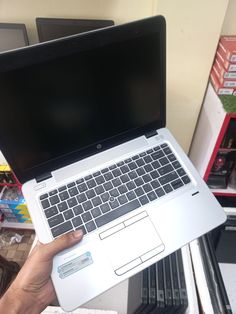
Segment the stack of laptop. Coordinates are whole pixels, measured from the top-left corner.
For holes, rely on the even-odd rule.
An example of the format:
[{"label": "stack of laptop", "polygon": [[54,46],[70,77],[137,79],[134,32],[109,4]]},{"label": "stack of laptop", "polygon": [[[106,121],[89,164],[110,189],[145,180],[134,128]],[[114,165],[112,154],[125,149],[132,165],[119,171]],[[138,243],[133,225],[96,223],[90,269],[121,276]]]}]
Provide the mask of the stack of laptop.
[{"label": "stack of laptop", "polygon": [[129,279],[128,312],[129,314],[134,313],[139,314],[163,313],[167,314],[174,313],[185,313],[188,306],[188,299],[183,264],[181,250],[178,250],[160,261],[150,266]]}]

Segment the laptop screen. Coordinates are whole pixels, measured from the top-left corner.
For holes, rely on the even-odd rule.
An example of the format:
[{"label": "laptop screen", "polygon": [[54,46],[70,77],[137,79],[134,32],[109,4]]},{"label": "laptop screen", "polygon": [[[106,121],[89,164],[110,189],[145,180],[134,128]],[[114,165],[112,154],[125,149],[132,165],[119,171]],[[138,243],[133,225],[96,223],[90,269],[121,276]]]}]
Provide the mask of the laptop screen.
[{"label": "laptop screen", "polygon": [[165,122],[165,63],[164,56],[165,46],[163,26],[158,17],[94,32],[90,34],[76,36],[24,49],[19,53],[10,53],[4,57],[0,57],[0,106],[5,118],[1,119],[0,134],[0,148],[20,180],[24,181],[45,171],[52,170],[89,155],[97,152],[97,148],[106,149],[122,141],[130,139],[152,129],[164,126]]},{"label": "laptop screen", "polygon": [[42,18],[38,17],[36,20],[36,24],[38,33],[39,41],[43,42],[59,38],[76,34],[93,30],[114,25],[114,22],[111,20],[105,20],[83,19],[76,19],[54,18]]},{"label": "laptop screen", "polygon": [[27,33],[26,28],[24,24],[6,23],[0,23],[0,52],[2,52],[22,47],[29,45]]}]

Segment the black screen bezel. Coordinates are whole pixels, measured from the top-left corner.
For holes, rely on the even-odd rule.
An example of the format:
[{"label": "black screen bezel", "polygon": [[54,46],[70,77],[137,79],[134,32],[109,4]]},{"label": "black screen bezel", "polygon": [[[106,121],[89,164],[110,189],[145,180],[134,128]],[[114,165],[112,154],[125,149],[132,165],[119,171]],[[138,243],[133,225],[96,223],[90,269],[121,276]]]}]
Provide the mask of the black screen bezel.
[{"label": "black screen bezel", "polygon": [[161,92],[160,97],[161,101],[160,114],[160,119],[152,123],[139,128],[128,131],[108,139],[99,142],[72,153],[61,156],[40,164],[32,168],[23,170],[19,169],[16,162],[17,156],[13,155],[7,141],[7,132],[0,129],[0,148],[11,167],[21,183],[25,183],[28,180],[42,176],[44,174],[60,168],[82,159],[113,147],[118,144],[122,143],[165,126],[166,122],[166,40],[165,19],[161,16],[156,16],[150,18],[104,29],[72,36],[32,46],[19,49],[0,56],[0,73],[6,71],[22,68],[35,62],[39,63],[53,59],[57,56],[64,56],[76,50],[85,51],[99,45],[105,45],[115,41],[121,41],[128,38],[132,38],[140,33],[145,34],[158,32],[158,36],[160,41],[160,68],[161,78],[159,87]]}]

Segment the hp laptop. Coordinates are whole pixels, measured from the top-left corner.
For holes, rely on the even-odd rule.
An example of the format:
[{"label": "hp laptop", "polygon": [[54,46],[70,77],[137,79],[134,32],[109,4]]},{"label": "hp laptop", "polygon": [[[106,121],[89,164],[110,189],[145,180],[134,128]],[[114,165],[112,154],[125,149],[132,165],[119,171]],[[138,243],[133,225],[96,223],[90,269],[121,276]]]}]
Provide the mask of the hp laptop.
[{"label": "hp laptop", "polygon": [[23,191],[38,238],[43,243],[51,241],[64,233],[81,228],[85,234],[82,242],[54,258],[52,278],[61,308],[68,311],[72,310],[164,257],[225,221],[225,214],[175,139],[165,127],[166,101],[166,46],[165,19],[159,15],[142,20],[68,37],[7,53],[0,55],[0,82],[1,112],[5,112],[0,125],[1,149],[15,173],[23,184]]}]

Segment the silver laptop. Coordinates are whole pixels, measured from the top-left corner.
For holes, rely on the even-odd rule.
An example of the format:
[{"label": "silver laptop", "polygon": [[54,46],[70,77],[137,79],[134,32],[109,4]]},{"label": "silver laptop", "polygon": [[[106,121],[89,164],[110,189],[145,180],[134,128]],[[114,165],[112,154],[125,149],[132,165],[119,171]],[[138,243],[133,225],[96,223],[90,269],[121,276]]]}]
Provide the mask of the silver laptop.
[{"label": "silver laptop", "polygon": [[23,185],[23,191],[39,240],[44,243],[72,230],[81,229],[85,232],[82,242],[54,258],[52,278],[61,307],[68,311],[72,310],[171,253],[225,221],[225,214],[175,139],[165,127],[166,99],[166,68],[165,64],[166,48],[165,20],[161,15],[126,24],[95,31],[29,47],[0,56],[0,79],[1,111],[4,115],[0,125],[1,149]]}]

